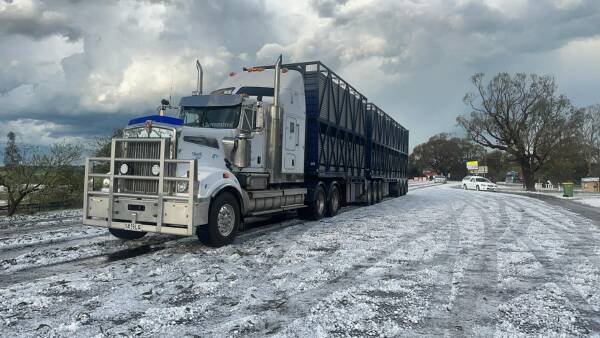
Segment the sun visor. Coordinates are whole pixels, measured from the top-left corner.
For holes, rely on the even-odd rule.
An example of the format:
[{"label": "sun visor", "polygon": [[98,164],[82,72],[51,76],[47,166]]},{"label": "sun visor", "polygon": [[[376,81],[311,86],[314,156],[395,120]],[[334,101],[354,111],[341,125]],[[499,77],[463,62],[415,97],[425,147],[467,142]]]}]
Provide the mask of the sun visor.
[{"label": "sun visor", "polygon": [[129,121],[128,125],[132,125],[137,124],[144,123],[149,120],[154,122],[174,125],[178,126],[183,125],[183,120],[177,118],[166,116],[155,115],[151,115],[149,116],[145,116],[132,119]]},{"label": "sun visor", "polygon": [[180,101],[180,107],[221,107],[234,106],[238,105],[242,103],[242,97],[239,95],[198,95],[182,97]]}]

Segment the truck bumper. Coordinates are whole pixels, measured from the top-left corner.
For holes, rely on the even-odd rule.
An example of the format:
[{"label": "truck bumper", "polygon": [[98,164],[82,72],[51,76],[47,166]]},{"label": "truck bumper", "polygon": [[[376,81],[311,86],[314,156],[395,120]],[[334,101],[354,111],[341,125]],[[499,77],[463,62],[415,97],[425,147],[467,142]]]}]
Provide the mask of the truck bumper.
[{"label": "truck bumper", "polygon": [[191,236],[196,233],[196,226],[208,224],[209,199],[194,201],[192,208],[187,202],[177,201],[160,201],[152,199],[141,199],[118,197],[114,198],[112,212],[112,220],[109,214],[109,196],[88,196],[86,215],[82,223],[87,225],[129,230]]}]

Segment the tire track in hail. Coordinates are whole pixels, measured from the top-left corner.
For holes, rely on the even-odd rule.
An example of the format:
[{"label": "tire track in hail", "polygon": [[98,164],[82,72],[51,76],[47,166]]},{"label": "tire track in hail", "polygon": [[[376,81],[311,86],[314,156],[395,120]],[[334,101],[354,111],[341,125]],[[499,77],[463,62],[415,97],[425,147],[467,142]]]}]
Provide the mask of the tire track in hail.
[{"label": "tire track in hail", "polygon": [[[461,288],[456,293],[455,302],[451,309],[445,334],[450,335],[461,335],[472,336],[478,334],[474,327],[495,327],[495,315],[499,303],[497,273],[497,242],[498,237],[504,230],[502,226],[501,213],[502,204],[498,199],[485,196],[483,201],[479,199],[473,199],[470,206],[477,210],[486,210],[478,214],[482,223],[482,234],[471,234],[471,240],[476,241],[467,246],[463,245],[456,258],[456,264],[460,263],[460,257],[464,255],[466,263],[462,266],[464,275],[458,279],[453,279],[452,287],[456,286]],[[498,210],[498,218],[491,220],[489,210],[493,211]]]},{"label": "tire track in hail", "polygon": [[[135,242],[131,241],[127,242],[121,241],[107,234],[100,234],[98,238],[105,237],[107,238],[94,244],[99,245],[112,242],[118,245],[109,249],[114,249],[107,252],[97,253],[40,265],[33,265],[5,274],[0,272],[0,288],[25,281],[32,281],[44,278],[55,274],[62,273],[78,272],[86,268],[99,268],[107,266],[116,261],[137,257],[141,255],[169,249],[187,252],[199,252],[212,249],[201,245],[195,237],[184,237],[165,235],[155,235]],[[240,233],[235,243],[241,243],[261,237],[275,231],[279,231],[291,227],[297,227],[302,224],[315,223],[303,228],[300,232],[304,232],[315,226],[320,222],[308,222],[293,218],[280,222],[267,220],[257,221],[263,224]],[[357,206],[344,207],[340,214],[356,209]],[[36,255],[45,256],[52,253],[52,251],[41,251]],[[72,246],[72,242],[62,242],[63,245]],[[60,247],[55,249],[62,252],[65,248]],[[0,260],[1,264],[11,258]],[[88,239],[84,239],[79,239],[83,244]],[[170,246],[164,244],[176,243]]]},{"label": "tire track in hail", "polygon": [[[565,275],[564,266],[567,265],[572,257],[571,253],[573,246],[587,240],[583,239],[572,240],[567,248],[567,252],[559,258],[555,259],[546,253],[544,248],[534,243],[527,233],[527,231],[522,231],[514,228],[515,236],[520,242],[524,244],[529,251],[541,265],[545,272],[544,277],[549,279],[560,287],[566,297],[578,311],[586,322],[583,323],[589,325],[589,329],[593,331],[600,331],[600,322],[598,318],[599,312],[594,310],[591,305],[573,286],[567,279]],[[530,210],[526,209],[524,212],[541,223],[556,230],[561,230],[560,228]],[[531,289],[537,289],[539,285],[533,284]],[[508,207],[518,211],[520,210],[510,206]],[[573,257],[580,257],[578,254]],[[564,229],[558,233],[564,232]],[[548,204],[544,207],[548,208]],[[595,254],[588,256],[591,257]]]},{"label": "tire track in hail", "polygon": [[[486,261],[495,260],[493,251],[490,256],[479,257],[479,249],[486,244],[485,239],[489,240],[492,236],[485,236],[485,228],[478,234],[474,234],[472,230],[467,228],[469,222],[476,223],[473,219],[461,218],[457,216],[449,230],[451,234],[447,251],[434,263],[438,266],[448,269],[447,277],[448,281],[440,283],[433,288],[435,294],[434,298],[435,302],[426,320],[419,324],[422,330],[428,334],[449,336],[466,334],[475,320],[482,322],[486,321],[485,313],[479,313],[480,307],[473,300],[479,297],[479,292],[489,284],[489,276],[495,272],[485,269]],[[460,190],[457,194],[463,196],[468,208],[476,209],[478,203],[471,193]],[[419,262],[418,265],[427,268],[429,264],[425,262]],[[494,308],[492,300],[487,299],[488,307]],[[481,244],[473,243],[479,236],[482,240]],[[485,277],[478,276],[481,270],[485,271]],[[488,226],[489,227],[491,223],[488,218]]]},{"label": "tire track in hail", "polygon": [[21,239],[22,242],[19,242],[11,244],[2,245],[3,240],[7,242],[14,241],[14,238],[6,238],[0,239],[0,256],[7,254],[13,254],[18,251],[25,251],[36,250],[36,247],[57,245],[61,245],[67,242],[86,240],[89,240],[97,237],[106,236],[106,232],[100,233],[96,232],[89,233],[85,231],[79,231],[65,232],[59,231],[57,232],[46,233],[46,238],[32,239],[28,242]]},{"label": "tire track in hail", "polygon": [[[387,260],[397,252],[394,248],[403,247],[409,243],[432,234],[435,229],[433,224],[426,229],[421,228],[402,235],[384,246],[378,248],[370,255],[364,257],[361,261],[354,264],[351,268],[347,269],[340,275],[332,279],[327,282],[327,287],[317,287],[301,292],[293,294],[286,299],[286,304],[279,309],[278,318],[282,318],[275,323],[270,323],[276,325],[283,326],[303,317],[309,314],[311,307],[315,305],[315,301],[322,299],[330,295],[337,290],[347,290],[363,283],[368,283],[369,279],[365,274],[366,270],[376,266],[380,263]],[[415,272],[418,270],[408,261],[403,261],[408,265],[397,264],[386,273],[385,277],[390,278],[406,278],[406,271]],[[463,202],[462,206],[452,212],[441,221],[444,223],[450,223],[461,215],[468,206]],[[415,265],[418,267],[424,265],[420,260]]]}]

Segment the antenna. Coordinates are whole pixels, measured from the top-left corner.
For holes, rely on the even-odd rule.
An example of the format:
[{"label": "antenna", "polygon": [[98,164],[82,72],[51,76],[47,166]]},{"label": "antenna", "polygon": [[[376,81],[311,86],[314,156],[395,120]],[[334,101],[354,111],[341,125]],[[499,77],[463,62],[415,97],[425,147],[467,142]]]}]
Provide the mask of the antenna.
[{"label": "antenna", "polygon": [[173,68],[171,68],[170,76],[171,78],[170,90],[169,97],[169,102],[172,102],[173,83]]}]

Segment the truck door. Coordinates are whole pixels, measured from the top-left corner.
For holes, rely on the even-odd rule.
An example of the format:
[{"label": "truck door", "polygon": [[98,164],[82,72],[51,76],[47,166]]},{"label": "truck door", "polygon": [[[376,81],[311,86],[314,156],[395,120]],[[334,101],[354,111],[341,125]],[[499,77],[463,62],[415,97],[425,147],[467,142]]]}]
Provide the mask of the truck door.
[{"label": "truck door", "polygon": [[291,116],[287,116],[284,120],[284,146],[282,159],[283,161],[282,172],[287,173],[303,173],[303,152],[302,154],[304,148],[302,144],[303,140],[302,134],[303,132],[303,126],[296,117]]}]

